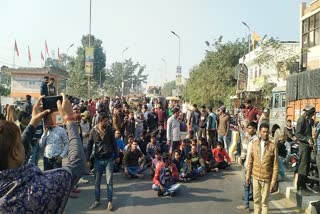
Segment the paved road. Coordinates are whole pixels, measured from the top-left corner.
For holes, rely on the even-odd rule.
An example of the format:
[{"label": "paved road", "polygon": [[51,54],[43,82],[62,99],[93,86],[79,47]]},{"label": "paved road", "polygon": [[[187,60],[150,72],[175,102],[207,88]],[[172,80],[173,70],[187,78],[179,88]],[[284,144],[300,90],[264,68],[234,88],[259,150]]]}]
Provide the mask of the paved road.
[{"label": "paved road", "polygon": [[[151,189],[151,179],[146,177],[144,180],[134,179],[126,179],[121,173],[116,173],[114,177],[114,213],[133,214],[141,213],[156,214],[168,213],[183,214],[192,212],[199,214],[206,214],[210,213],[217,214],[243,213],[235,208],[242,203],[241,197],[242,195],[242,183],[238,166],[233,166],[232,169],[227,170],[216,173],[210,173],[201,178],[190,183],[183,183],[181,191],[173,198],[169,197],[157,197],[156,192]],[[88,208],[94,200],[94,185],[92,176],[85,177],[90,180],[90,183],[79,187],[82,191],[77,199],[69,199],[66,209],[66,214],[75,213],[107,213],[106,206],[106,198],[102,198],[100,207],[95,210],[88,210]],[[293,205],[276,194],[272,196],[273,201],[271,205],[270,213],[296,213],[298,212]],[[101,196],[106,197],[105,190]],[[104,182],[102,187],[105,188],[105,180]]]}]

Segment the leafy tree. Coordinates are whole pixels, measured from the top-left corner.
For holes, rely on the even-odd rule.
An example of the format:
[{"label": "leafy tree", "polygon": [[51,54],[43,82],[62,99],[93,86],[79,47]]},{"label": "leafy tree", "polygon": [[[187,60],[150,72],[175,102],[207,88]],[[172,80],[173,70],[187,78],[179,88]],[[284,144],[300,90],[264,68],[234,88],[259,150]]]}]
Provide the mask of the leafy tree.
[{"label": "leafy tree", "polygon": [[142,66],[138,63],[136,63],[132,62],[132,59],[129,59],[124,62],[116,62],[112,64],[110,68],[106,69],[106,80],[104,86],[104,87],[109,95],[116,95],[120,96],[122,91],[122,76],[123,74],[124,84],[124,93],[125,95],[130,93],[130,91],[134,93],[139,93],[142,83],[146,83],[146,82],[148,75],[147,75],[143,73],[146,67]]},{"label": "leafy tree", "polygon": [[176,83],[174,79],[173,81],[171,81],[164,83],[164,86],[162,87],[161,94],[164,96],[172,96],[172,90],[175,89],[176,89]]},{"label": "leafy tree", "polygon": [[300,56],[300,52],[297,52],[293,49],[285,45],[278,40],[273,38],[269,38],[271,39],[264,41],[261,45],[259,49],[257,49],[257,54],[258,56],[254,61],[256,64],[264,66],[268,68],[273,67],[277,68],[278,78],[285,78],[289,75],[288,69],[292,68],[298,71],[298,66],[292,66],[294,65],[298,65],[298,61]]},{"label": "leafy tree", "polygon": [[45,62],[45,66],[50,66],[62,69],[62,70],[66,70],[67,72],[68,68],[68,64],[71,60],[72,59],[71,57],[66,55],[67,54],[61,54],[60,59],[61,60],[55,59],[48,57]]},{"label": "leafy tree", "polygon": [[206,51],[206,56],[199,65],[194,66],[191,70],[186,84],[184,93],[186,97],[185,98],[193,103],[207,103],[215,106],[223,104],[228,106],[230,101],[229,97],[235,94],[237,81],[234,77],[234,70],[238,62],[239,58],[243,56],[247,47],[245,39],[240,40],[238,39],[234,42],[230,42],[223,43],[221,35],[211,46],[209,42],[206,43],[210,46],[210,51]]}]

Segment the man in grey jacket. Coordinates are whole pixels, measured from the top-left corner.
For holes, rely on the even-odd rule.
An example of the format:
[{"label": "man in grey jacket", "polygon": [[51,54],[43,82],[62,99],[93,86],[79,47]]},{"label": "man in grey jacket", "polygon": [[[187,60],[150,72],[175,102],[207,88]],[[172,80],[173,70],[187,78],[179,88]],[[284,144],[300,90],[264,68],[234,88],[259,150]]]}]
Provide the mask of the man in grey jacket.
[{"label": "man in grey jacket", "polygon": [[178,119],[179,114],[179,110],[178,108],[174,108],[172,111],[173,115],[168,119],[167,124],[167,145],[170,146],[169,152],[172,154],[173,152],[174,151],[179,148],[180,144],[180,139],[181,141],[180,134],[180,123]]}]

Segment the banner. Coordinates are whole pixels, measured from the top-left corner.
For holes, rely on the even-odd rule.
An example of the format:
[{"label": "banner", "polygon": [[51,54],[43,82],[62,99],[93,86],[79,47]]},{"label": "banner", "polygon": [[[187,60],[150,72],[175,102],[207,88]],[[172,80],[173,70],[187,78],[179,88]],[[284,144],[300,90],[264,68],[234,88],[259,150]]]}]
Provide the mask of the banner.
[{"label": "banner", "polygon": [[182,84],[182,75],[181,74],[177,74],[176,77],[176,86],[181,86]]},{"label": "banner", "polygon": [[85,49],[85,73],[88,75],[93,75],[93,71],[94,55],[94,48],[90,48],[88,47],[86,48]]}]

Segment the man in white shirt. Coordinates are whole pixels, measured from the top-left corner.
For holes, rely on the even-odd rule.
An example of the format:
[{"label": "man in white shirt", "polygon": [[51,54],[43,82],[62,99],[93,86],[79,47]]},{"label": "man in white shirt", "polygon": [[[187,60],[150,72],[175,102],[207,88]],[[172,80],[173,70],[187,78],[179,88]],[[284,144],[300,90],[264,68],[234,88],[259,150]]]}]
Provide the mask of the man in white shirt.
[{"label": "man in white shirt", "polygon": [[180,123],[178,119],[179,113],[179,109],[177,108],[173,108],[172,113],[174,114],[168,119],[167,124],[167,145],[170,146],[169,152],[172,154],[173,152],[174,151],[179,148],[180,144],[181,137],[180,136]]}]

